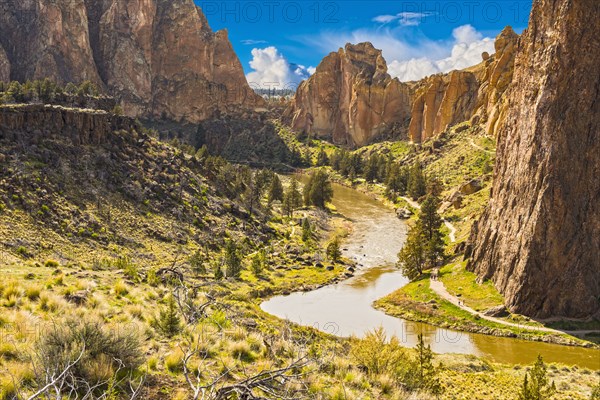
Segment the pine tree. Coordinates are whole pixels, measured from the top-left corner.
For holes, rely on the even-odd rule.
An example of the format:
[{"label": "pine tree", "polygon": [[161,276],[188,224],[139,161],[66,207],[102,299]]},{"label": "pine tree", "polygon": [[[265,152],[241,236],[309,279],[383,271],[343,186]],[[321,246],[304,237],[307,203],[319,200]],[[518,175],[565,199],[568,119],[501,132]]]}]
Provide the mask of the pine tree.
[{"label": "pine tree", "polygon": [[302,224],[302,241],[306,243],[307,243],[311,240],[312,236],[312,230],[309,219],[308,218],[304,218]]},{"label": "pine tree", "polygon": [[545,365],[541,356],[539,354],[533,367],[529,373],[526,373],[521,390],[519,394],[519,400],[543,400],[551,398],[556,391],[554,382],[550,383],[548,382],[546,365]]},{"label": "pine tree", "polygon": [[178,314],[177,305],[174,296],[170,295],[168,298],[166,308],[160,311],[158,319],[156,323],[157,328],[166,336],[170,338],[176,335],[180,332],[182,328],[181,324],[181,320]]},{"label": "pine tree", "polygon": [[408,182],[407,189],[408,193],[415,201],[426,194],[426,180],[421,166],[417,161],[411,168],[409,172]]},{"label": "pine tree", "polygon": [[323,147],[321,147],[319,152],[317,156],[317,163],[316,165],[321,167],[329,165],[329,159]]},{"label": "pine tree", "polygon": [[268,203],[270,204],[276,201],[283,201],[284,193],[283,186],[279,177],[277,174],[274,174],[271,180],[271,183],[269,188],[268,197]]},{"label": "pine tree", "polygon": [[311,176],[308,183],[304,186],[304,202],[306,206],[313,205],[320,208],[325,208],[325,204],[333,199],[333,189],[327,173],[324,169],[319,169],[316,173]]},{"label": "pine tree", "polygon": [[439,394],[442,392],[439,380],[437,376],[437,371],[432,361],[433,359],[433,354],[429,345],[425,346],[422,334],[418,334],[418,342],[416,348],[417,355],[416,359],[417,387],[427,390],[434,394]]},{"label": "pine tree", "polygon": [[439,258],[443,257],[444,247],[443,238],[440,229],[442,225],[442,220],[437,211],[439,206],[439,200],[435,197],[431,195],[427,195],[421,206],[421,210],[417,224],[419,225],[420,231],[423,236],[425,255],[431,267],[435,267]]},{"label": "pine tree", "polygon": [[298,183],[296,179],[292,179],[291,183],[286,192],[284,196],[282,207],[283,207],[283,212],[289,216],[287,217],[292,217],[294,211],[298,208],[302,206],[302,195],[298,188]]},{"label": "pine tree", "polygon": [[252,258],[251,263],[251,269],[253,273],[255,276],[259,276],[262,272],[264,268],[263,260],[260,253],[256,253]]},{"label": "pine tree", "polygon": [[399,265],[404,275],[411,281],[418,279],[422,274],[425,267],[426,258],[425,253],[425,248],[423,242],[423,236],[419,226],[418,225],[410,229],[410,230],[405,244],[398,255],[399,261]]},{"label": "pine tree", "polygon": [[368,182],[372,182],[376,180],[377,180],[379,168],[379,158],[375,153],[368,158],[365,168],[364,174],[365,178]]},{"label": "pine tree", "polygon": [[214,272],[214,276],[215,280],[221,280],[225,277],[224,276],[222,269],[220,265],[217,265]]},{"label": "pine tree", "polygon": [[340,242],[338,237],[336,236],[328,245],[326,250],[328,259],[335,263],[336,262],[338,262],[341,257]]},{"label": "pine tree", "polygon": [[226,274],[227,278],[236,278],[240,276],[242,267],[242,260],[240,255],[236,244],[232,240],[228,240],[225,246],[224,253],[224,261],[226,268]]}]

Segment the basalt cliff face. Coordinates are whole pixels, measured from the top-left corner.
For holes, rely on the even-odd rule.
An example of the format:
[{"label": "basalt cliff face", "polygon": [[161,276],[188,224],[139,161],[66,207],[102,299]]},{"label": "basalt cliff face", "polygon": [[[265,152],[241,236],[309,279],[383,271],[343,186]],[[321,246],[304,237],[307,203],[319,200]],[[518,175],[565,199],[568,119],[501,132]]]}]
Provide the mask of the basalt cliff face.
[{"label": "basalt cliff face", "polygon": [[348,44],[337,52],[329,54],[318,66],[314,75],[300,85],[291,106],[285,111],[284,118],[295,130],[329,139],[338,144],[353,146],[365,145],[380,135],[397,133],[402,126],[406,127],[411,107],[411,91],[410,86],[390,77],[387,71],[387,66],[380,50],[376,49],[369,43],[361,43],[356,45]]},{"label": "basalt cliff face", "polygon": [[417,82],[409,129],[409,138],[415,142],[422,142],[443,132],[453,125],[474,118],[473,122],[482,125],[489,135],[495,135],[496,126],[503,114],[503,95],[512,79],[515,49],[518,35],[508,26],[500,33],[495,42],[496,53],[491,56],[487,54],[483,55],[483,62],[474,67],[459,71],[453,71],[447,74],[438,74]]},{"label": "basalt cliff face", "polygon": [[468,69],[430,76],[418,82],[402,83],[390,77],[380,50],[375,49],[370,43],[350,44],[325,58],[318,67],[316,73],[300,85],[293,101],[284,114],[284,119],[294,130],[328,139],[338,144],[353,146],[362,146],[382,136],[406,136],[414,142],[421,142],[436,136],[455,124],[469,120],[479,125],[490,135],[495,135],[497,125],[504,115],[505,104],[503,95],[512,80],[515,51],[518,35],[508,26],[497,37],[495,43],[496,53],[492,55],[484,54],[482,63]]},{"label": "basalt cliff face", "polygon": [[529,26],[518,43],[514,77],[507,94],[508,106],[498,128],[499,140],[492,198],[482,217],[473,229],[470,268],[483,279],[492,279],[498,289],[504,294],[508,307],[513,311],[541,318],[553,316],[576,317],[598,316],[600,308],[600,76],[598,72],[600,25],[600,8],[595,0],[538,0],[534,2]]},{"label": "basalt cliff face", "polygon": [[1,0],[2,12],[0,16],[0,79],[26,80],[49,77],[61,83],[90,80],[120,100],[126,113],[131,116],[160,117],[191,122],[198,122],[233,107],[254,107],[262,104],[262,99],[251,90],[246,81],[242,67],[229,42],[226,30],[213,33],[200,9],[190,0],[58,0],[51,3],[39,0],[15,1]]}]

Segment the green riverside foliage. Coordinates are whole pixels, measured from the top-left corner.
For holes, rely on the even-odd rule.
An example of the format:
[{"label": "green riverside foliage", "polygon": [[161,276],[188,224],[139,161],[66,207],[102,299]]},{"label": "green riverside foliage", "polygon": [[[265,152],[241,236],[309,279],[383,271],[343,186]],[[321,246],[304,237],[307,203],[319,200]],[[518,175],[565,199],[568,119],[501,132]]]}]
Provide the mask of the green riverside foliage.
[{"label": "green riverside foliage", "polygon": [[555,382],[549,383],[547,376],[547,369],[540,354],[538,356],[536,361],[530,372],[525,375],[522,387],[519,393],[519,400],[543,400],[551,398],[556,391],[554,383]]},{"label": "green riverside foliage", "polygon": [[320,169],[310,177],[309,181],[304,188],[304,202],[306,206],[314,205],[315,206],[324,209],[327,202],[330,202],[333,197],[333,189],[327,172],[323,169]]},{"label": "green riverside foliage", "polygon": [[436,267],[438,259],[442,258],[444,251],[444,246],[442,233],[440,231],[442,224],[442,220],[437,211],[439,207],[439,199],[438,199],[432,195],[427,195],[422,204],[417,224],[419,225],[421,233],[423,237],[426,257],[429,261],[430,267]]},{"label": "green riverside foliage", "polygon": [[431,195],[428,195],[422,205],[420,214],[415,226],[410,229],[405,246],[401,250],[398,255],[399,263],[404,275],[412,281],[418,279],[422,274],[427,265],[432,268],[436,267],[439,259],[443,258],[444,248],[442,234],[440,230],[442,225],[442,220],[437,211],[439,203],[438,199]]},{"label": "green riverside foliage", "polygon": [[340,242],[338,237],[335,237],[328,245],[326,251],[327,256],[330,261],[337,262],[341,257],[341,255]]},{"label": "green riverside foliage", "polygon": [[422,274],[426,264],[425,250],[422,239],[423,236],[419,226],[415,226],[409,231],[406,243],[398,254],[399,262],[399,267],[401,268],[403,275],[407,277],[409,280],[413,281],[419,278]]},{"label": "green riverside foliage", "polygon": [[425,195],[427,189],[425,176],[423,172],[422,166],[417,162],[411,167],[409,172],[407,190],[409,195],[415,200],[416,200]]}]

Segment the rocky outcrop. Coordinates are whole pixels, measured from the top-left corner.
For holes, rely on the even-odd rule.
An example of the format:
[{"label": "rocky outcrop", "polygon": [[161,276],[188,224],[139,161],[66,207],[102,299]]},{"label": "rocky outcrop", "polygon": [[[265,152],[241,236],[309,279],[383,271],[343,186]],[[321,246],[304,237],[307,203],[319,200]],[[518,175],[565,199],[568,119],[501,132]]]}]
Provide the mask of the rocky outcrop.
[{"label": "rocky outcrop", "polygon": [[8,59],[8,57],[2,46],[0,44],[0,81],[4,81],[5,82],[9,80],[10,80],[10,63]]},{"label": "rocky outcrop", "polygon": [[363,146],[379,136],[397,134],[401,127],[405,127],[410,116],[411,100],[410,86],[390,77],[387,71],[387,66],[380,50],[375,49],[370,43],[361,43],[356,45],[348,44],[337,52],[329,54],[318,66],[316,72],[299,86],[292,104],[285,112],[284,119],[297,131],[329,139],[338,144],[353,146]]},{"label": "rocky outcrop", "polygon": [[600,178],[600,76],[597,68],[599,57],[597,39],[600,35],[600,12],[596,0],[535,0],[529,26],[518,43],[514,77],[507,93],[506,117],[498,124],[499,140],[492,198],[480,221],[474,226],[471,238],[473,249],[466,254],[473,256],[468,266],[483,279],[491,279],[504,296],[511,311],[537,317],[588,317],[600,313]]},{"label": "rocky outcrop", "polygon": [[[0,43],[5,50],[11,63],[10,78],[19,81],[50,77],[61,83],[90,80],[120,100],[128,116],[159,117],[196,122],[232,108],[243,107],[253,108],[264,103],[248,86],[240,63],[232,48],[225,31],[213,33],[200,9],[190,0],[57,0],[50,3],[39,0],[16,2],[0,16]],[[0,78],[2,75],[2,54],[0,50]]]},{"label": "rocky outcrop", "polygon": [[18,142],[22,132],[30,133],[39,140],[46,136],[59,135],[70,137],[75,145],[100,144],[106,143],[110,135],[119,130],[131,131],[137,126],[131,118],[118,116],[101,110],[89,110],[65,108],[61,106],[39,105],[12,105],[10,106],[0,106],[0,137],[10,139]]},{"label": "rocky outcrop", "polygon": [[474,111],[477,98],[477,93],[479,85],[474,74],[466,71],[454,71],[445,76],[439,75],[433,76],[420,83],[421,88],[414,102],[409,130],[409,136],[413,142],[422,142],[444,131],[452,125],[470,119]]},{"label": "rocky outcrop", "polygon": [[497,37],[495,43],[496,52],[492,57],[487,53],[482,54],[483,62],[476,66],[464,70],[435,75],[418,82],[409,125],[409,138],[415,142],[421,142],[431,138],[446,130],[453,125],[474,118],[473,122],[484,126],[488,134],[494,135],[496,126],[502,114],[502,97],[512,78],[514,59],[514,51],[518,35],[508,26]]}]

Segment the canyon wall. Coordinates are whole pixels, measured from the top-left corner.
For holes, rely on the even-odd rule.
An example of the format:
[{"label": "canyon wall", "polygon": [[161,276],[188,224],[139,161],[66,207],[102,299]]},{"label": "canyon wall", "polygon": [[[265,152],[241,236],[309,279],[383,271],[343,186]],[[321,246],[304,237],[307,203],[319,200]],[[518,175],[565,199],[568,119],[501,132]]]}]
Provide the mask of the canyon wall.
[{"label": "canyon wall", "polygon": [[597,68],[600,55],[600,8],[595,0],[535,0],[529,26],[518,42],[514,76],[506,97],[508,105],[498,127],[499,138],[492,196],[489,205],[472,231],[469,268],[483,279],[491,279],[504,296],[508,307],[513,311],[536,317],[588,317],[600,314],[600,75]]},{"label": "canyon wall", "polygon": [[409,129],[409,138],[415,142],[421,142],[433,137],[445,131],[451,126],[474,118],[473,123],[482,125],[488,135],[495,135],[497,125],[503,114],[504,105],[502,101],[503,95],[512,79],[514,59],[514,51],[518,36],[511,28],[507,27],[497,37],[495,43],[496,54],[492,55],[484,54],[482,63],[470,68],[445,74],[434,75],[417,82]]},{"label": "canyon wall", "polygon": [[0,15],[0,48],[0,80],[8,75],[10,79],[22,81],[49,77],[61,83],[91,81],[120,100],[128,116],[160,117],[191,122],[198,122],[233,107],[252,108],[263,104],[263,100],[252,91],[246,81],[242,67],[230,44],[226,30],[213,33],[200,9],[190,0],[58,0],[51,2],[40,0],[29,0],[20,2],[11,2]]},{"label": "canyon wall", "polygon": [[331,140],[337,144],[352,146],[361,146],[367,144],[378,136],[398,134],[399,127],[406,126],[410,116],[411,98],[410,86],[390,77],[387,71],[387,66],[380,50],[376,49],[369,43],[361,43],[356,45],[348,44],[337,52],[329,54],[319,65],[313,75],[299,86],[292,104],[284,113],[284,118],[295,130]]}]

